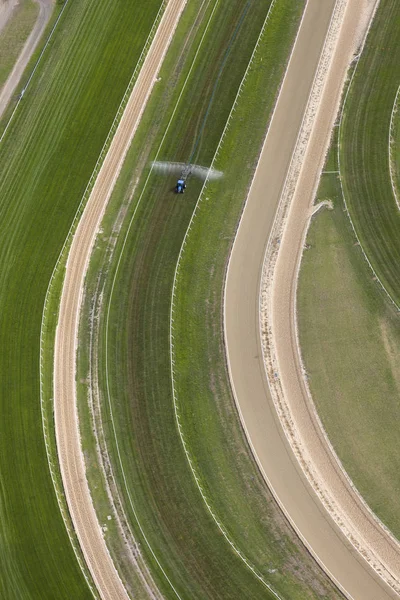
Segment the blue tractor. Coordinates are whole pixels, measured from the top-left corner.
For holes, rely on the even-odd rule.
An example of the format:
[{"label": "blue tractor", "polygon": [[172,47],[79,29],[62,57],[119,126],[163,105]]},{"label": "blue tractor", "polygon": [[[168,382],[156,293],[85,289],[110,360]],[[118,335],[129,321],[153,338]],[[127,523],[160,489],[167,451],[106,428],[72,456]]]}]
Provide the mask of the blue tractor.
[{"label": "blue tractor", "polygon": [[186,180],[189,176],[190,175],[192,170],[192,166],[190,164],[186,164],[181,172],[181,173],[176,185],[176,193],[181,194],[183,194],[186,188]]},{"label": "blue tractor", "polygon": [[186,188],[186,184],[184,179],[179,179],[176,185],[176,193],[180,194],[184,192]]}]

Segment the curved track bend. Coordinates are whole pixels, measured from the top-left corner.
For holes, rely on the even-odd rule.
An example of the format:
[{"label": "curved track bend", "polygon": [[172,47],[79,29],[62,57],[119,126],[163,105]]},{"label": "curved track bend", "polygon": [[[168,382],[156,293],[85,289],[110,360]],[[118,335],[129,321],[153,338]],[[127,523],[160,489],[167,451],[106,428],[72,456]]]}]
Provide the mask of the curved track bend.
[{"label": "curved track bend", "polygon": [[71,517],[87,564],[101,597],[105,600],[126,600],[128,597],[109,554],[93,507],[85,474],[84,460],[81,449],[76,401],[76,357],[78,324],[84,278],[95,237],[108,201],[166,52],[187,0],[169,0],[119,125],[94,186],[74,236],[68,258],[56,334],[54,372],[54,404],[57,447],[64,488]]},{"label": "curved track bend", "polygon": [[54,7],[54,0],[35,0],[39,5],[39,13],[33,28],[14,66],[12,71],[0,91],[0,118],[5,110],[14,92],[20,81],[24,71],[43,34],[52,14]]},{"label": "curved track bend", "polygon": [[[270,380],[278,379],[283,389],[286,403],[291,403],[286,396],[288,382],[302,381],[301,369],[296,369],[297,341],[293,336],[297,267],[312,202],[348,66],[356,49],[355,42],[368,22],[363,8],[372,6],[371,0],[345,0],[346,9],[340,18],[338,36],[331,52],[332,63],[327,62],[325,86],[311,116],[313,123],[307,149],[301,150],[303,165],[293,202],[282,237],[275,232],[268,243],[299,137],[320,60],[324,53],[324,43],[335,24],[336,11],[342,0],[308,0],[304,16],[239,227],[230,259],[225,289],[225,334],[230,375],[235,397],[245,431],[259,466],[285,513],[309,549],[347,597],[356,600],[385,600],[398,597],[354,548],[328,513],[306,478],[287,438],[282,424],[286,418],[292,428],[290,409],[285,415],[280,409],[280,421],[270,390],[262,351],[271,352],[268,343],[272,330],[278,369],[268,367]],[[267,348],[262,346],[260,323],[260,289],[265,253],[279,246],[278,261],[279,272],[274,274],[267,324],[263,323],[263,341],[267,340]],[[388,537],[374,530],[369,541],[382,560],[381,564],[393,571],[393,547]],[[367,510],[359,501],[357,511],[353,513],[355,529],[363,527]],[[296,416],[300,418],[304,443],[314,435],[300,410]],[[306,459],[311,466],[321,458],[309,452]],[[329,454],[327,443],[324,439],[317,451]],[[349,482],[343,477],[342,485],[354,499]],[[284,246],[287,254],[280,258]]]},{"label": "curved track bend", "polygon": [[18,3],[18,0],[0,0],[0,33],[4,29],[11,17]]}]

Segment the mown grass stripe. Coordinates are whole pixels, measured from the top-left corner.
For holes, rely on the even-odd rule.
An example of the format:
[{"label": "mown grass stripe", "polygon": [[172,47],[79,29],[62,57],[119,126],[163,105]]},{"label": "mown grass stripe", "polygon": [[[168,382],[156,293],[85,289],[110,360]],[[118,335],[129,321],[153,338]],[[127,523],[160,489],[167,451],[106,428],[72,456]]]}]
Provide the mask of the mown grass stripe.
[{"label": "mown grass stripe", "polygon": [[[51,470],[47,468],[46,449],[54,444],[43,438],[43,424],[41,419],[39,362],[49,350],[40,346],[40,328],[47,285],[55,262],[88,179],[159,6],[159,2],[148,2],[133,13],[128,5],[105,0],[86,2],[77,0],[69,3],[40,65],[0,147],[2,173],[0,198],[1,224],[0,256],[2,261],[0,306],[1,310],[0,336],[4,350],[1,356],[0,401],[2,411],[0,467],[3,483],[0,506],[2,524],[1,539],[3,569],[0,575],[0,596],[8,599],[59,598],[85,599],[92,597],[70,546],[51,481]],[[46,424],[53,424],[50,408]]]}]

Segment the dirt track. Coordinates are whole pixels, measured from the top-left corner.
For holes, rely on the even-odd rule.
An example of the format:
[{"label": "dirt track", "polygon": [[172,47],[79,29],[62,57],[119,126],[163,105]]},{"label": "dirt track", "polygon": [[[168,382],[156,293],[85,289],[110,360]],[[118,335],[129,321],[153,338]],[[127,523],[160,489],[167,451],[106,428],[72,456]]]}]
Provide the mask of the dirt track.
[{"label": "dirt track", "polygon": [[127,595],[107,550],[92,503],[85,475],[83,456],[81,450],[77,413],[75,380],[76,370],[77,331],[84,278],[93,244],[101,219],[155,80],[185,4],[187,0],[170,0],[168,4],[129,100],[75,234],[68,259],[56,335],[54,374],[54,400],[57,446],[63,482],[69,509],[78,538],[88,566],[102,598],[106,600],[127,599]]},{"label": "dirt track", "polygon": [[48,23],[54,7],[54,0],[35,0],[39,5],[39,13],[34,26],[15,64],[13,69],[4,85],[1,89],[0,96],[0,119],[8,104],[34,51]]},{"label": "dirt track", "polygon": [[[282,239],[279,230],[275,231],[268,247],[268,242],[299,132],[307,122],[302,121],[334,7],[334,0],[309,0],[305,15],[247,202],[232,252],[226,285],[225,306],[225,331],[230,372],[236,400],[247,435],[261,469],[286,514],[309,548],[349,597],[359,600],[378,600],[398,597],[376,574],[344,537],[326,511],[306,479],[285,436],[301,427],[301,440],[307,448],[303,463],[310,469],[328,465],[325,439],[311,432],[312,421],[304,409],[304,397],[290,386],[302,383],[302,373],[295,359],[297,350],[294,322],[296,269],[315,188],[336,110],[345,72],[353,51],[358,23],[366,26],[365,7],[369,0],[348,0],[339,42],[332,45],[331,55],[335,52],[332,66],[326,65],[325,72],[328,76],[324,93],[311,111],[311,135],[307,152],[300,145],[299,156],[304,163],[295,197],[292,198],[295,182],[288,180],[286,190],[293,205]],[[285,392],[278,397],[277,406],[284,427],[284,431],[271,395],[265,371],[259,317],[261,276],[266,248],[272,258],[279,247],[279,257],[274,279],[276,284],[269,298],[263,288],[264,317],[262,337],[267,358],[274,357],[275,348],[278,359],[268,365],[275,400],[281,387]],[[395,570],[400,567],[400,560],[393,553],[393,545],[373,524],[367,550],[376,549],[384,564]],[[366,508],[359,502],[352,514],[354,529],[360,534],[365,522]],[[346,479],[340,479],[341,485],[348,491],[350,486]],[[325,484],[334,482],[325,470]],[[365,549],[365,537],[358,538]],[[312,447],[316,437],[321,445]],[[292,409],[297,409],[294,423]]]},{"label": "dirt track", "polygon": [[0,0],[0,33],[7,23],[11,17],[14,10],[18,4],[18,0]]}]

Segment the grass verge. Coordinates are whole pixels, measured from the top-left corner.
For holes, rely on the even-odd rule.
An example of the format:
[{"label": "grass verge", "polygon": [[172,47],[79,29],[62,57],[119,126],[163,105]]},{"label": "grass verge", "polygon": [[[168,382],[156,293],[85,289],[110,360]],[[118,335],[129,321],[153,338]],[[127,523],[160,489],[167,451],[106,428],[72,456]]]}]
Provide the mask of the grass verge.
[{"label": "grass verge", "polygon": [[23,0],[17,7],[12,17],[0,35],[0,55],[1,59],[0,66],[0,90],[8,77],[33,27],[39,12],[39,6],[32,0]]},{"label": "grass verge", "polygon": [[[1,553],[0,596],[8,599],[41,598],[88,598],[92,597],[77,563],[61,518],[49,472],[43,435],[39,395],[39,364],[41,319],[46,290],[52,270],[102,146],[158,8],[159,2],[149,2],[134,14],[130,7],[106,0],[85,2],[77,0],[68,4],[55,36],[0,148],[2,175],[0,185],[2,234],[0,243],[1,269],[1,313],[0,336],[4,351],[1,356],[0,403],[2,413],[0,453],[1,489]],[[47,375],[51,379],[52,369],[50,363]],[[50,408],[49,428],[52,421]]]},{"label": "grass verge", "polygon": [[[88,392],[90,320],[93,316],[100,335],[99,355],[99,390],[106,441],[117,477],[125,511],[140,544],[166,597],[177,597],[166,585],[142,535],[142,527],[152,547],[182,598],[268,598],[273,597],[227,544],[207,510],[192,477],[177,430],[172,399],[169,354],[169,317],[172,281],[181,243],[202,185],[191,177],[185,197],[173,195],[174,177],[149,174],[148,163],[154,157],[199,41],[200,31],[183,55],[174,43],[160,76],[168,82],[155,90],[114,193],[93,254],[87,282],[80,351],[81,402]],[[184,419],[202,479],[212,492],[213,509],[226,521],[242,552],[249,556],[263,576],[286,597],[297,598],[337,597],[336,592],[300,545],[274,503],[248,452],[230,393],[221,346],[221,298],[226,259],[268,119],[304,3],[278,1],[262,43],[261,54],[250,69],[246,98],[235,114],[223,152],[224,165],[230,162],[229,192],[215,189],[215,205],[202,216],[201,233],[192,248],[193,263],[186,266],[190,280],[188,300],[195,301],[180,323],[179,368],[194,379],[184,381]],[[162,146],[158,159],[185,161],[196,148],[195,162],[210,164],[268,7],[236,1],[228,9],[219,7],[177,112]],[[82,403],[85,451],[89,457],[92,490],[96,480],[96,460],[90,413]],[[247,5],[249,10],[228,58],[226,52]],[[193,346],[186,344],[193,332],[185,329],[186,319],[200,333]],[[136,209],[136,216],[125,239],[129,221]],[[207,273],[216,270],[210,289]],[[258,113],[260,98],[269,100]],[[113,426],[117,432],[118,449],[115,444]],[[118,257],[122,256],[114,284]],[[208,110],[215,91],[216,102]],[[209,459],[218,471],[213,474]],[[243,171],[237,178],[239,164]]]}]

